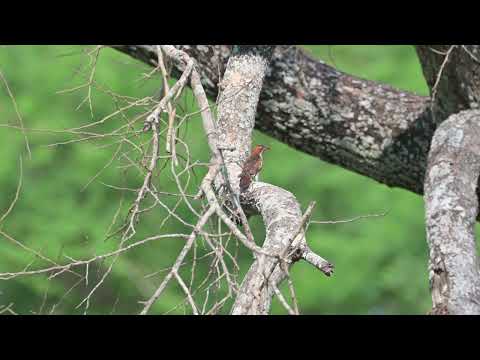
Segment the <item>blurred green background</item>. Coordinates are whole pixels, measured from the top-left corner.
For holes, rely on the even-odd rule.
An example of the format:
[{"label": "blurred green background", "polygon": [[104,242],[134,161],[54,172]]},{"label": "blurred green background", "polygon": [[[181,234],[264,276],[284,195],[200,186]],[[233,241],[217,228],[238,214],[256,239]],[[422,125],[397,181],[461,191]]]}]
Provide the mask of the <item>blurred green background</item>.
[{"label": "blurred green background", "polygon": [[[109,188],[105,184],[134,188],[140,186],[142,179],[138,173],[121,169],[126,159],[113,161],[88,187],[83,188],[112,158],[119,146],[109,139],[48,147],[53,143],[74,139],[72,135],[41,130],[60,130],[80,126],[104,117],[119,107],[107,90],[138,99],[157,94],[161,81],[157,74],[147,79],[142,75],[153,69],[111,49],[103,49],[99,56],[94,79],[100,89],[92,89],[93,119],[87,102],[77,109],[87,93],[87,88],[65,93],[58,92],[85,83],[90,74],[89,59],[83,46],[2,46],[0,50],[0,69],[7,80],[26,128],[32,154],[31,160],[27,156],[23,135],[16,129],[0,126],[0,214],[7,209],[14,196],[19,174],[19,156],[23,158],[23,185],[17,204],[0,229],[18,241],[62,263],[68,261],[64,256],[82,259],[116,249],[119,238],[104,239],[112,220],[120,205],[116,226],[124,219],[134,194]],[[305,314],[425,314],[431,306],[427,273],[427,250],[425,238],[423,206],[421,197],[400,189],[390,189],[369,179],[320,161],[256,132],[254,142],[267,144],[273,149],[266,156],[262,179],[295,192],[304,209],[312,199],[318,202],[313,218],[317,220],[345,219],[359,215],[389,211],[385,217],[360,220],[349,224],[311,225],[308,234],[310,246],[336,266],[334,277],[328,279],[306,263],[298,263],[291,269],[301,312]],[[142,307],[138,302],[149,298],[163,278],[165,272],[144,277],[172,264],[184,240],[172,239],[152,242],[120,257],[111,274],[90,301],[89,314],[137,314]],[[385,83],[423,95],[429,94],[412,46],[305,46],[313,55],[345,72]],[[74,277],[64,273],[51,281],[41,274],[0,281],[0,305],[11,305],[16,313],[83,314],[84,307],[75,308],[104,272],[109,261],[89,267],[89,284],[81,283],[63,296],[77,282]],[[0,272],[22,271],[29,263],[33,269],[48,265],[0,235]],[[179,132],[189,141],[192,159],[206,162],[210,158],[198,117],[192,117]],[[180,288],[172,282],[164,296],[152,307],[152,313],[184,314],[186,307],[171,308],[185,299]],[[155,210],[145,214],[138,225],[138,239],[157,233],[166,212]],[[19,125],[14,106],[2,82],[0,86],[0,124]],[[95,131],[113,130],[147,107],[130,110],[111,119]],[[176,191],[172,178],[166,170],[155,181],[161,191]],[[160,232],[189,232],[177,222],[169,218]],[[247,270],[252,256],[240,248],[241,275]],[[256,237],[260,238],[265,234],[259,217],[250,220]],[[194,109],[191,95],[187,92],[181,102],[186,111]],[[191,180],[191,193],[206,171],[199,169]],[[208,272],[208,264],[198,263],[197,277]],[[286,313],[275,299],[272,313]],[[188,209],[180,207],[178,211],[188,220]],[[171,207],[176,202],[172,199],[166,201]],[[188,280],[189,269],[182,272]],[[198,252],[204,251],[199,243]]]}]

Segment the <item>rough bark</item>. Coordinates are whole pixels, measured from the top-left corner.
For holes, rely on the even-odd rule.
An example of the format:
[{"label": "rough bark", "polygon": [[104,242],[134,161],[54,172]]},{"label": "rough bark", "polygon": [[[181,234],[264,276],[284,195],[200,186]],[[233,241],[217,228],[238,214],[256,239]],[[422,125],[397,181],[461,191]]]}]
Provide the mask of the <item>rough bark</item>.
[{"label": "rough bark", "polygon": [[218,98],[218,125],[217,129],[219,142],[219,146],[225,148],[231,148],[231,150],[222,152],[230,179],[230,183],[236,193],[239,194],[239,177],[244,162],[250,153],[252,133],[254,128],[257,106],[265,75],[270,61],[274,46],[237,46],[229,60],[221,84],[222,90]]},{"label": "rough bark", "polygon": [[[321,159],[367,176],[389,186],[396,186],[421,194],[426,190],[427,222],[427,234],[431,252],[430,269],[434,313],[479,313],[479,273],[473,234],[474,218],[478,216],[478,145],[474,140],[480,134],[474,119],[479,120],[477,112],[457,112],[478,108],[480,99],[480,45],[445,45],[439,46],[421,45],[416,48],[432,97],[422,97],[384,85],[346,75],[310,57],[303,51],[293,46],[281,46],[276,49],[261,93],[256,115],[255,127],[287,144]],[[207,92],[211,98],[217,97],[217,87],[231,49],[225,46],[179,46],[196,59]],[[129,45],[116,48],[148,63],[155,64],[155,54],[150,46]],[[431,140],[435,133],[435,140],[430,153],[427,177],[425,173]],[[251,192],[259,198],[262,184],[256,184]],[[257,314],[270,303],[254,303]],[[262,280],[249,273],[245,281],[254,283]],[[242,310],[247,302],[238,297],[236,307]],[[268,298],[272,290],[264,286],[262,298]],[[271,275],[281,281],[282,273],[278,268]],[[260,204],[257,208],[267,220],[268,216]],[[292,211],[300,211],[291,205]],[[443,123],[450,116],[450,120]]]},{"label": "rough bark", "polygon": [[480,110],[468,110],[452,116],[441,124],[434,135],[428,161],[428,167],[425,182],[425,196],[427,231],[427,239],[430,251],[429,274],[433,305],[433,314],[480,314],[480,264],[477,256],[474,230],[475,220],[478,214],[478,201],[476,192],[480,170]]},{"label": "rough bark", "polygon": [[[226,66],[226,70],[221,83],[221,92],[218,98],[218,122],[216,131],[218,135],[218,148],[229,149],[221,152],[231,187],[235,194],[239,194],[239,178],[243,163],[248,156],[251,148],[251,141],[258,101],[274,46],[236,46]],[[255,183],[240,197],[242,205],[262,215],[266,230],[266,237],[262,249],[269,254],[288,259],[288,251],[300,232],[300,239],[297,247],[303,252],[307,248],[302,227],[302,214],[298,203],[293,194],[278,187],[264,183]],[[286,276],[276,257],[262,255],[257,253],[256,258],[240,287],[233,309],[231,314],[268,314],[274,290]],[[219,174],[217,178],[221,181],[223,175]],[[289,259],[287,267],[294,262]]]},{"label": "rough bark", "polygon": [[435,98],[435,112],[437,123],[445,120],[449,115],[454,114],[467,109],[478,109],[480,98],[480,48],[476,45],[418,45],[416,48],[425,77],[432,94]]},{"label": "rough bark", "polygon": [[425,181],[425,198],[427,229],[427,239],[430,251],[429,275],[433,306],[431,314],[480,314],[480,279],[478,259],[476,253],[474,230],[475,218],[478,218],[478,198],[479,152],[478,128],[479,112],[467,110],[478,108],[480,97],[480,70],[478,58],[480,51],[477,45],[420,45],[416,48],[431,95],[431,107],[434,123],[440,124],[434,135],[428,161],[428,169]]},{"label": "rough bark", "polygon": [[244,197],[244,203],[255,208],[257,212],[261,214],[266,228],[266,237],[262,249],[271,254],[275,254],[286,261],[280,264],[279,259],[270,257],[258,258],[252,265],[244,279],[232,310],[232,315],[263,315],[268,314],[275,290],[286,277],[288,270],[292,264],[301,259],[307,262],[329,277],[333,272],[333,265],[312,251],[307,244],[304,226],[308,211],[313,209],[313,205],[308,208],[303,216],[298,202],[293,194],[276,186],[256,181]]},{"label": "rough bark", "polygon": [[[299,150],[315,156],[323,160],[367,176],[387,185],[400,187],[422,195],[427,154],[435,126],[430,114],[428,98],[395,89],[389,86],[347,75],[311,57],[304,51],[294,46],[277,46],[264,82],[256,115],[255,128]],[[229,46],[178,46],[195,59],[206,91],[210,98],[217,99],[218,85],[231,51]],[[156,65],[156,52],[152,45],[120,45],[115,48],[151,65]],[[176,68],[177,74],[184,69]]]},{"label": "rough bark", "polygon": [[[431,113],[430,98],[399,90],[389,86],[345,74],[311,57],[303,50],[295,46],[276,46],[265,80],[257,110],[255,128],[295,148],[328,162],[366,176],[389,186],[402,188],[422,195],[428,151],[433,134],[438,124],[452,114],[464,109],[477,108],[480,97],[480,45],[457,45],[445,67],[443,76],[440,80],[436,97],[435,120]],[[178,47],[184,50],[196,60],[207,94],[214,100],[218,94],[218,84],[232,49],[227,46],[184,45]],[[432,89],[445,56],[438,53],[448,51],[449,45],[423,45],[416,48],[428,84]],[[152,66],[156,65],[156,53],[153,45],[119,45],[113,47]],[[176,68],[177,75],[184,69]]]},{"label": "rough bark", "polygon": [[[287,191],[269,184],[257,182],[253,183],[248,196],[262,217],[266,228],[266,234],[263,249],[272,254],[281,255],[291,244],[294,236],[301,226],[302,213],[299,204],[294,195]],[[271,300],[274,294],[274,286],[278,286],[285,278],[286,274],[280,267],[277,258],[264,258],[261,264],[258,258],[250,268],[243,281],[231,313],[235,315],[269,314]]]}]

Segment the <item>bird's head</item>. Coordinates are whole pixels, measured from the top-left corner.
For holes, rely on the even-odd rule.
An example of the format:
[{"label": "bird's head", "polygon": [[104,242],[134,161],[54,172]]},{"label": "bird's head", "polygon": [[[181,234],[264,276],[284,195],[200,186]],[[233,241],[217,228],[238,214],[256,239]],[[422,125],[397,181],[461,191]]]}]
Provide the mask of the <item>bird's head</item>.
[{"label": "bird's head", "polygon": [[267,146],[263,145],[259,144],[261,145],[256,145],[252,152],[252,155],[259,155],[266,151],[271,149]]}]

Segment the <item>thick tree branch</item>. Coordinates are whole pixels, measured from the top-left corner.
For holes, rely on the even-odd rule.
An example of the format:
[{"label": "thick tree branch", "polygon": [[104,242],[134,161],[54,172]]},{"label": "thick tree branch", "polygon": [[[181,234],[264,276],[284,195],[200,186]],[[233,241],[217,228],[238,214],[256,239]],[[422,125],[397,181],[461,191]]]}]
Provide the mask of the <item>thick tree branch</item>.
[{"label": "thick tree branch", "polygon": [[[302,216],[298,202],[291,193],[270,184],[256,183],[246,193],[242,194],[242,204],[261,214],[266,228],[266,237],[263,247],[263,251],[276,257],[256,253],[256,260],[247,274],[239,290],[232,314],[268,314],[270,307],[271,299],[280,282],[288,275],[279,265],[279,261],[292,262],[287,258],[294,253],[288,251],[299,233],[301,240],[298,245],[305,243]],[[224,163],[233,192],[239,194],[239,175],[242,169],[242,164],[248,155],[251,147],[251,138],[255,120],[256,109],[273,46],[236,46],[229,60],[221,84],[222,89],[218,101],[218,124],[219,144],[223,147],[231,147],[232,151],[225,152]]]},{"label": "thick tree branch", "polygon": [[[294,46],[278,46],[273,55],[260,97],[256,117],[255,128],[299,150],[315,156],[323,160],[367,176],[387,185],[400,187],[422,195],[426,160],[431,138],[435,129],[435,124],[430,115],[429,99],[373,82],[349,76],[311,57],[304,51]],[[207,94],[211,99],[217,99],[218,85],[231,51],[229,46],[177,46],[194,58]],[[156,52],[153,45],[120,45],[115,48],[151,65],[156,65]],[[175,69],[178,77],[185,68],[179,67]]]},{"label": "thick tree branch", "polygon": [[230,183],[235,193],[239,194],[239,176],[241,172],[243,163],[250,153],[252,133],[254,128],[257,106],[264,79],[273,50],[275,46],[237,46],[228,62],[226,70],[221,83],[222,90],[218,99],[218,121],[219,147],[228,148],[232,150],[222,152]]},{"label": "thick tree branch", "polygon": [[256,260],[245,277],[231,313],[235,315],[256,314],[268,314],[272,298],[275,293],[275,288],[286,278],[287,274],[280,265],[283,260],[288,268],[296,261],[303,259],[312,264],[328,276],[333,273],[333,265],[311,251],[306,242],[304,224],[305,216],[302,217],[301,209],[294,195],[285,190],[269,184],[257,182],[252,184],[251,189],[245,197],[245,202],[255,207],[262,217],[266,228],[266,236],[263,248],[267,253],[276,254],[278,258],[269,257]]},{"label": "thick tree branch", "polygon": [[[476,157],[476,143],[466,135],[478,133],[470,117],[478,117],[478,113],[461,113],[442,125],[445,119],[462,110],[478,108],[480,97],[480,51],[477,45],[447,45],[434,47],[426,45],[417,47],[417,52],[432,95],[432,100],[376,83],[347,75],[311,58],[303,51],[293,46],[276,47],[259,99],[255,122],[256,128],[300,150],[369,177],[387,185],[399,187],[421,194],[426,190],[428,233],[431,252],[431,276],[434,311],[454,313],[478,313],[479,300],[478,263],[475,252],[472,217],[478,216],[476,186],[466,191],[461,186],[477,185],[479,171]],[[258,258],[245,279],[232,313],[266,313],[276,288],[268,285],[270,280],[278,284],[286,274],[272,259]],[[178,46],[196,60],[205,91],[212,98],[217,98],[219,81],[231,52],[227,46]],[[272,215],[265,208],[269,191],[277,191],[270,185],[256,183],[243,200],[253,199],[251,207],[260,212],[269,230],[269,219]],[[155,64],[155,53],[151,46],[129,46],[116,46],[116,48],[150,64]],[[250,144],[242,143],[226,162],[233,174],[239,171],[239,162]],[[427,178],[425,174],[431,139],[440,124],[430,156]],[[278,194],[274,196],[287,204],[294,197],[290,193]],[[297,258],[308,258],[321,265],[322,261],[303,251]],[[290,203],[288,208],[297,213],[291,214],[296,220],[300,218],[299,209]],[[278,238],[273,244],[287,246],[286,238]],[[453,137],[444,144],[442,134],[451,132]],[[448,165],[439,165],[444,158],[456,158]],[[276,237],[268,235],[263,248],[268,252],[269,240]],[[472,192],[467,200],[460,197],[461,192]],[[468,170],[464,164],[466,160],[476,162]],[[442,206],[438,207],[438,199],[451,199]],[[263,272],[266,267],[271,269],[267,280]],[[185,69],[179,66],[176,70],[177,76]],[[438,173],[439,167],[444,166],[445,172]],[[452,229],[458,230],[459,235],[454,235]],[[454,127],[455,120],[460,123],[459,127]],[[244,130],[251,131],[248,124]],[[244,74],[238,78],[247,79]],[[288,234],[293,229],[285,229]],[[445,187],[436,187],[437,183]]]},{"label": "thick tree branch", "polygon": [[477,45],[418,45],[416,48],[425,77],[435,103],[434,110],[436,121],[439,123],[451,115],[467,109],[478,109],[480,100],[480,47]]},{"label": "thick tree branch", "polygon": [[[435,121],[431,113],[430,99],[374,82],[347,75],[311,57],[303,50],[295,46],[277,46],[270,65],[270,69],[265,79],[257,111],[255,128],[299,150],[363,175],[389,186],[402,188],[423,195],[423,184],[429,147],[436,127],[450,115],[462,110],[478,108],[480,99],[480,45],[456,45],[444,67],[436,92]],[[231,51],[229,46],[198,46],[177,46],[195,58],[207,95],[214,100],[218,94],[218,84]],[[432,90],[437,80],[440,68],[451,45],[423,45],[416,48],[427,82]],[[154,45],[119,45],[115,48],[150,65],[156,65],[156,55]],[[178,77],[184,68],[176,68]]]},{"label": "thick tree branch", "polygon": [[480,48],[476,45],[421,45],[416,48],[432,97],[431,108],[435,123],[440,124],[434,135],[428,161],[428,167],[425,183],[425,196],[428,244],[430,249],[429,274],[433,305],[432,314],[480,314],[480,278],[478,257],[476,253],[474,229],[475,220],[478,216],[478,179],[480,168],[479,112],[473,110],[461,111],[467,109],[478,109],[480,98],[480,62],[478,58]]},{"label": "thick tree branch", "polygon": [[476,251],[474,227],[478,211],[478,201],[476,193],[480,169],[480,110],[468,110],[452,116],[440,125],[434,136],[429,156],[427,173],[425,183],[425,197],[428,245],[430,249],[429,274],[434,314],[480,314],[480,266]]},{"label": "thick tree branch", "polygon": [[[262,184],[262,192],[255,191],[256,184],[239,197],[239,177],[243,163],[250,151],[252,132],[254,127],[256,110],[268,64],[273,52],[274,46],[236,46],[229,59],[222,81],[222,90],[218,98],[218,121],[216,122],[206,103],[206,98],[194,60],[185,52],[172,46],[164,45],[157,47],[168,55],[179,67],[184,69],[184,74],[191,74],[191,85],[200,107],[204,126],[213,156],[209,171],[202,182],[201,189],[207,200],[210,208],[209,216],[215,212],[243,244],[252,251],[256,259],[240,289],[233,313],[246,314],[268,313],[273,293],[279,294],[278,285],[288,274],[288,265],[300,259],[304,258],[328,275],[332,273],[332,266],[309,249],[305,242],[304,229],[306,216],[302,217],[299,204],[293,195],[280,188],[267,184]],[[174,266],[155,293],[146,304],[142,314],[146,313],[162,292],[171,278],[175,277],[185,292],[194,312],[198,310],[182,280],[178,275],[178,268],[193,244],[196,236],[193,232]],[[267,236],[262,249],[256,245],[243,212],[243,206],[261,214],[267,229]],[[246,232],[245,237],[223,210],[220,202],[229,204],[240,216]],[[199,232],[206,221],[202,216],[194,233]],[[156,116],[162,110],[168,99],[160,102]],[[146,122],[147,127],[156,125],[151,116]],[[183,74],[180,83],[185,84],[187,79]],[[216,184],[217,195],[213,190],[212,183]],[[299,310],[294,302],[295,312]],[[294,291],[292,286],[291,293],[294,297]]]}]

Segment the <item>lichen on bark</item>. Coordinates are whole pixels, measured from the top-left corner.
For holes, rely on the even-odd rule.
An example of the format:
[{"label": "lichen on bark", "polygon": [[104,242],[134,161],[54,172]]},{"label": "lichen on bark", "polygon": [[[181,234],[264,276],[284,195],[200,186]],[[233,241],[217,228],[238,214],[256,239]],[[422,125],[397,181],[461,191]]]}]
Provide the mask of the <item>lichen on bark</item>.
[{"label": "lichen on bark", "polygon": [[480,314],[480,265],[477,253],[474,228],[476,218],[478,214],[478,202],[476,193],[480,169],[480,110],[467,110],[451,116],[439,126],[432,141],[425,183],[425,196],[427,239],[430,251],[429,258],[429,275],[433,306],[433,313],[466,314]]}]

